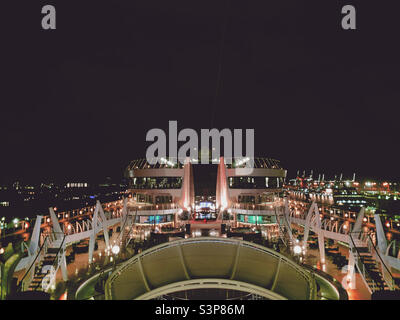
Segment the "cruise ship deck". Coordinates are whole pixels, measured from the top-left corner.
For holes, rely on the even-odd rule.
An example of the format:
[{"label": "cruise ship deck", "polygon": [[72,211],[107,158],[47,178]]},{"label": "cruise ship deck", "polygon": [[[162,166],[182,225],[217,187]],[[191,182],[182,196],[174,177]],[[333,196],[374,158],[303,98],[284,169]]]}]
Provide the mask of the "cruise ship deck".
[{"label": "cruise ship deck", "polygon": [[194,161],[187,160],[183,165],[172,159],[163,159],[153,166],[145,160],[135,160],[128,165],[125,174],[129,181],[129,187],[122,200],[79,209],[68,212],[57,212],[50,207],[49,216],[37,216],[25,256],[14,263],[14,275],[18,280],[18,289],[14,296],[28,292],[44,292],[56,299],[165,299],[170,300],[201,299],[207,291],[207,297],[252,300],[256,299],[279,300],[316,300],[371,299],[384,295],[394,297],[398,295],[400,260],[392,244],[386,238],[379,215],[370,212],[361,206],[360,211],[333,210],[330,204],[322,199],[305,199],[298,193],[285,189],[286,171],[276,159],[255,158],[252,173],[245,171],[247,158],[227,160],[222,157],[211,165],[202,168]]}]

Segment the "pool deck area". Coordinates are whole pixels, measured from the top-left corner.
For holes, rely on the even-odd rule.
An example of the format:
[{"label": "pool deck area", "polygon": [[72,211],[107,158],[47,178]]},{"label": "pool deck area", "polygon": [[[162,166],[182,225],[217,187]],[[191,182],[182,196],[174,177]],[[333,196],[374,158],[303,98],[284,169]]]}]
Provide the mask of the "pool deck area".
[{"label": "pool deck area", "polygon": [[[104,238],[97,239],[98,248],[94,251],[93,258],[93,267],[97,267],[98,272],[92,277],[82,282],[86,284],[75,293],[77,299],[88,299],[98,294],[94,289],[97,279],[103,268],[105,258],[111,259],[107,254]],[[308,248],[304,256],[301,264],[308,265],[329,275],[341,283],[347,274],[335,265],[330,257],[326,256],[326,262],[323,266],[319,260],[319,250]],[[68,278],[73,281],[86,278],[89,266],[88,257],[88,252],[76,253],[74,261],[67,264]],[[371,300],[371,295],[359,273],[355,273],[355,281],[356,289],[346,289],[349,300]],[[320,288],[320,300],[327,300],[338,299],[338,295],[337,290],[333,284],[328,280],[316,274],[316,280]],[[348,248],[338,243],[339,252],[348,259]],[[114,232],[110,238],[111,246],[118,238],[120,233]],[[56,278],[57,283],[62,281],[61,270],[58,270]],[[21,278],[24,274],[20,272],[14,276]],[[109,263],[104,270],[111,270]],[[68,253],[72,250],[72,246],[66,249]]]}]

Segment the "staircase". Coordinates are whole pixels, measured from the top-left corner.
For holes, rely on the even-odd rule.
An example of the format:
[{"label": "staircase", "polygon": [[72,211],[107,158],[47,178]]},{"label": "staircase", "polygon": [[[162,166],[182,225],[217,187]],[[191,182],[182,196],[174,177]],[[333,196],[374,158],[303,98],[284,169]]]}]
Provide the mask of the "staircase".
[{"label": "staircase", "polygon": [[130,240],[130,234],[132,230],[132,226],[125,226],[122,231],[121,244],[121,248],[125,248],[128,244]]},{"label": "staircase", "polygon": [[129,243],[131,239],[130,240],[130,235],[132,231],[135,224],[137,212],[136,210],[134,217],[127,215],[125,218],[125,220],[121,229],[121,236],[120,234],[121,240],[121,248],[125,248]]},{"label": "staircase", "polygon": [[358,250],[361,262],[365,267],[368,273],[368,277],[365,279],[368,284],[369,288],[375,287],[373,291],[382,290],[390,290],[389,286],[386,283],[380,270],[379,266],[377,262],[373,257],[368,247],[358,247],[357,250]]},{"label": "staircase", "polygon": [[[284,228],[286,227],[281,225],[279,216],[276,211],[276,208],[275,210],[275,215],[278,226],[279,237],[283,243],[287,248],[291,248],[293,244],[292,241],[291,237],[288,235],[288,231]],[[286,218],[285,216],[284,218]]]},{"label": "staircase", "polygon": [[283,228],[279,225],[278,231],[280,240],[281,240],[283,244],[287,247],[288,247],[288,243],[286,242],[288,242],[285,236],[284,230],[282,230]]},{"label": "staircase", "polygon": [[27,271],[19,283],[19,291],[47,291],[54,280],[62,258],[64,254],[64,247],[65,235],[60,233],[57,240],[54,232],[45,236],[41,246]]},{"label": "staircase", "polygon": [[382,259],[377,249],[374,245],[369,235],[366,235],[365,239],[361,239],[360,234],[350,234],[350,244],[351,252],[354,256],[355,260],[355,264],[370,292],[373,293],[379,291],[390,291],[395,290],[394,280],[390,270]]},{"label": "staircase", "polygon": [[44,278],[49,274],[49,278],[56,275],[53,273],[57,272],[58,266],[53,266],[57,261],[57,256],[63,244],[63,239],[58,239],[49,244],[43,258],[36,266],[33,278],[27,290],[34,291],[44,291],[44,286],[47,291],[49,283],[43,283]]}]

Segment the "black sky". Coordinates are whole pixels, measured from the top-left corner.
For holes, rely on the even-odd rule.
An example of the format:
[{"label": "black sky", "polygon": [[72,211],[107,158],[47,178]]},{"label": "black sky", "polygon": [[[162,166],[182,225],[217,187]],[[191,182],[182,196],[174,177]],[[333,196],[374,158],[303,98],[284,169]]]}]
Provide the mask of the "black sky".
[{"label": "black sky", "polygon": [[[395,180],[399,178],[398,113],[400,94],[399,6],[393,1],[315,1],[311,0],[273,1],[206,0],[86,1],[15,1],[1,3],[1,66],[0,181],[93,178],[122,175],[123,169],[132,159],[145,157],[145,133],[152,128],[168,128],[168,120],[177,120],[180,128],[210,128],[216,87],[221,37],[225,14],[227,18],[222,60],[221,85],[217,101],[213,126],[219,128],[255,128],[255,154],[279,159],[292,175],[297,168],[332,173],[358,174]],[[49,32],[41,29],[41,6],[52,3],[57,9],[57,29]],[[341,30],[341,6],[352,3],[357,9],[357,31]]]}]

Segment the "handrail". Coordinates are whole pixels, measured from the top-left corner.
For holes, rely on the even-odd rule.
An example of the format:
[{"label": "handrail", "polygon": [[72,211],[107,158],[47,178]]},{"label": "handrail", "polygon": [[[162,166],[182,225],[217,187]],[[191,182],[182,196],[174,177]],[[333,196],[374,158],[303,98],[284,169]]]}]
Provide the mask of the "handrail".
[{"label": "handrail", "polygon": [[305,268],[310,270],[310,272],[314,273],[319,276],[323,278],[327,281],[333,286],[334,286],[338,294],[339,298],[339,300],[349,300],[347,292],[338,280],[329,274],[310,265],[304,263],[300,264]]},{"label": "handrail", "polygon": [[[129,213],[127,211],[124,217],[124,223],[120,230],[120,234],[118,235],[117,242],[122,241],[123,238],[122,238],[125,228],[127,222],[129,217]],[[129,232],[130,234],[130,229]]]},{"label": "handrail", "polygon": [[[179,207],[177,204],[171,203],[163,203],[161,204],[149,204],[139,205],[135,206],[135,210],[139,211],[166,210],[179,209]],[[128,215],[129,213],[130,212],[134,210],[128,210]]]},{"label": "handrail", "polygon": [[[384,261],[380,255],[379,252],[374,244],[370,235],[370,233],[367,234],[369,242],[367,243],[371,243],[373,248],[376,253],[380,263],[382,264],[383,277],[385,281],[388,285],[390,289],[390,290],[394,290],[394,281],[393,276],[390,270],[386,265]],[[384,269],[387,271],[390,278],[387,280],[386,281]]]},{"label": "handrail", "polygon": [[283,214],[282,214],[284,218],[285,222],[286,220],[287,227],[290,232],[291,235],[292,233],[292,231],[291,224],[287,218],[287,217],[285,213],[285,208],[283,211]]},{"label": "handrail", "polygon": [[285,234],[283,227],[281,225],[279,215],[277,213],[276,208],[274,208],[274,212],[276,220],[276,221],[278,225],[279,231],[280,229],[279,235],[282,241],[286,248],[287,246],[288,248],[288,245],[285,240],[284,238]]},{"label": "handrail", "polygon": [[48,240],[48,237],[50,236],[46,236],[43,242],[43,243],[39,249],[36,256],[28,269],[25,273],[22,279],[19,281],[18,290],[20,292],[22,288],[23,282],[30,271],[36,262],[36,261],[45,245]]},{"label": "handrail", "polygon": [[[185,166],[178,157],[166,157],[166,159],[153,158],[154,164],[152,164],[145,159],[136,159],[131,161],[127,167],[127,170],[159,169],[163,168],[168,169],[181,169]],[[275,169],[282,169],[280,161],[272,158],[253,157],[251,158],[254,168]],[[236,166],[235,162],[240,158],[241,161],[242,157],[227,157],[223,159],[225,164],[228,169],[233,168],[240,168],[245,166],[245,162],[241,164]],[[216,162],[212,161],[213,164],[220,163],[218,158]],[[197,163],[199,162],[191,159],[191,163]]]},{"label": "handrail", "polygon": [[[353,239],[352,233],[355,233],[353,232],[349,232],[349,237],[353,246],[352,247],[356,250],[357,256],[357,261],[356,263],[359,270],[363,275],[363,276],[365,280],[365,273],[367,274],[369,278],[372,281],[373,287],[370,289],[374,292],[378,286],[377,285],[371,274],[368,271],[368,270],[363,262],[362,262],[360,253]],[[360,261],[363,267],[361,271],[358,261]],[[358,234],[360,234],[360,232],[355,232]]]},{"label": "handrail", "polygon": [[[134,215],[132,223],[129,231],[127,237],[129,236],[132,231],[134,227],[135,225],[136,227],[136,219],[138,210],[136,210],[135,215]],[[129,241],[127,241],[125,246],[127,246],[129,243],[131,239],[130,237],[128,240]]]},{"label": "handrail", "polygon": [[[55,270],[57,270],[55,267],[57,266],[56,261],[57,263],[58,257],[60,252],[63,247],[65,240],[66,236],[63,232],[62,235],[63,233],[63,239],[53,260],[52,267],[54,267]],[[35,288],[34,287],[33,291],[36,291],[41,283],[39,282]]]},{"label": "handrail", "polygon": [[282,201],[273,201],[269,204],[261,204],[241,203],[237,203],[232,206],[231,209],[235,209],[252,210],[257,210],[272,211],[277,207],[283,206],[281,202]]}]

